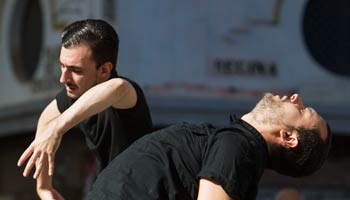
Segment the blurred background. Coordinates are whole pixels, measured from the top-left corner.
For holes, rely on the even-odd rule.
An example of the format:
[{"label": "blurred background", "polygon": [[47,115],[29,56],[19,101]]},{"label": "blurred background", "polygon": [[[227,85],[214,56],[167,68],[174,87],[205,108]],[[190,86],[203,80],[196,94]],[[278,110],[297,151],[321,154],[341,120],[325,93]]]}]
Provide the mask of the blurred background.
[{"label": "blurred background", "polygon": [[[209,121],[216,125],[229,124],[229,114],[241,115],[249,111],[264,92],[269,91],[280,94],[300,93],[306,104],[314,107],[329,123],[334,133],[332,148],[329,158],[320,171],[309,177],[298,179],[282,176],[270,171],[266,171],[260,183],[258,200],[273,199],[278,191],[286,187],[296,188],[307,199],[323,200],[350,199],[350,156],[350,39],[350,3],[346,0],[214,0],[150,0],[144,1],[132,0],[0,0],[0,200],[37,199],[34,179],[21,177],[23,169],[16,166],[18,158],[34,138],[36,123],[41,112],[48,102],[52,100],[61,87],[59,83],[60,67],[58,62],[60,46],[60,33],[65,26],[76,20],[87,18],[98,18],[105,19],[118,29],[120,37],[120,48],[118,64],[118,70],[121,75],[129,77],[141,85],[147,97],[156,128],[161,128],[172,123],[184,121],[192,122]],[[54,186],[68,199],[82,199],[91,181],[91,174],[94,168],[94,159],[87,149],[84,138],[81,134],[76,132],[65,135],[56,156]]]}]

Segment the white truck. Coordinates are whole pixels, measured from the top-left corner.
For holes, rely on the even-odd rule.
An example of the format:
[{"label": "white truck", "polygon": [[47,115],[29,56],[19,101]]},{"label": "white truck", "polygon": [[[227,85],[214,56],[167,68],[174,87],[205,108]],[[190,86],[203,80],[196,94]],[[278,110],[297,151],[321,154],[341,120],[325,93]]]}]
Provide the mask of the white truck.
[{"label": "white truck", "polygon": [[54,96],[60,88],[58,81],[60,74],[58,61],[60,45],[60,33],[64,26],[77,19],[90,18],[101,18],[110,22],[118,29],[120,37],[120,48],[118,64],[119,73],[137,81],[142,87],[147,97],[155,125],[162,126],[181,121],[207,121],[217,124],[227,124],[229,115],[234,114],[240,115],[250,110],[264,92],[269,91],[281,94],[300,93],[305,103],[313,106],[323,115],[336,134],[350,134],[350,64],[348,30],[349,21],[343,19],[348,13],[345,0],[333,2],[306,0],[214,0],[174,0],[170,1],[158,0],[137,1],[133,0],[103,0],[99,1],[87,0],[1,0],[0,5],[0,84],[0,135],[14,134],[20,132],[34,130],[38,116],[44,107]]}]

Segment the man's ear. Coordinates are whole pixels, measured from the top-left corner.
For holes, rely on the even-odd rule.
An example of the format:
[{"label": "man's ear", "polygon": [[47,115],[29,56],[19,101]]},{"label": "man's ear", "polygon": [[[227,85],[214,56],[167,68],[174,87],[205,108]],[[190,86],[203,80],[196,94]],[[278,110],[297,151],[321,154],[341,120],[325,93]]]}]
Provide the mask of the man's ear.
[{"label": "man's ear", "polygon": [[298,140],[296,131],[285,130],[281,129],[283,130],[280,130],[280,137],[282,141],[282,144],[287,147],[292,148],[293,148],[297,147],[298,143]]},{"label": "man's ear", "polygon": [[100,79],[107,80],[110,76],[112,68],[113,67],[111,62],[105,62],[105,63],[101,65],[98,69],[98,72]]}]

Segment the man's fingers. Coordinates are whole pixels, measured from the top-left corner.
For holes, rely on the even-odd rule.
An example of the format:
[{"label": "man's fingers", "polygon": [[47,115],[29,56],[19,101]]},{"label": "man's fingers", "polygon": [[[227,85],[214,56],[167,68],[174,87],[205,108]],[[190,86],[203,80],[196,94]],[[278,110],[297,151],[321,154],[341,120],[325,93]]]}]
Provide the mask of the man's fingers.
[{"label": "man's fingers", "polygon": [[34,148],[31,144],[23,153],[19,159],[17,164],[18,166],[22,166],[26,160],[30,157],[33,152]]},{"label": "man's fingers", "polygon": [[44,159],[46,156],[45,156],[46,154],[45,153],[41,153],[41,154],[37,161],[35,167],[36,165],[36,170],[33,176],[34,179],[38,179],[37,178],[40,174],[42,172]]},{"label": "man's fingers", "polygon": [[37,160],[41,153],[39,152],[34,152],[32,156],[28,162],[25,169],[23,173],[23,176],[27,177],[30,173],[31,170],[35,164],[36,160]]},{"label": "man's fingers", "polygon": [[52,176],[54,173],[54,157],[56,156],[53,155],[49,155],[48,159],[49,163],[49,176]]}]

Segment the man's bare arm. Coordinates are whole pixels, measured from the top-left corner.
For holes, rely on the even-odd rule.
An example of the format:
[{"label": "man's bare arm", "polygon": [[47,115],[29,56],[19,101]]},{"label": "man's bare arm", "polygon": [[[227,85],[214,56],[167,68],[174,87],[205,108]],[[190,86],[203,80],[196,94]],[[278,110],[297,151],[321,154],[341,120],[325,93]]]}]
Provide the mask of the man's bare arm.
[{"label": "man's bare arm", "polygon": [[102,83],[93,87],[82,95],[79,99],[58,118],[61,129],[65,132],[83,120],[89,117],[102,111],[111,106],[116,108],[123,109],[131,108],[136,105],[137,99],[136,91],[132,85],[127,81],[120,78],[116,78]]},{"label": "man's bare arm", "polygon": [[202,178],[200,180],[198,196],[197,200],[210,200],[214,199],[225,200],[232,200],[227,194],[222,187],[222,186],[215,182],[208,179]]}]

